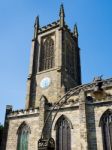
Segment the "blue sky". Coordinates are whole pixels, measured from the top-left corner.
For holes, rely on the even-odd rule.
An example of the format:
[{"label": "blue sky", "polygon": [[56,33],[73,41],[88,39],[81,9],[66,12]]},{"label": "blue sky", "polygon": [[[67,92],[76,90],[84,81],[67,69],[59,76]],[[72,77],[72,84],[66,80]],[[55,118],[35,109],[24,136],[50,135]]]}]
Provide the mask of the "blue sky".
[{"label": "blue sky", "polygon": [[29,59],[30,55],[31,41],[33,34],[33,29],[35,17],[38,15],[40,16],[40,25],[43,26],[48,24],[58,19],[59,11],[60,4],[63,2],[65,10],[66,20],[67,24],[73,29],[74,24],[77,23],[79,32],[79,45],[81,49],[81,55],[82,77],[82,83],[92,82],[94,76],[103,75],[104,79],[112,77],[112,16],[112,0],[62,0],[9,0],[0,0],[0,121],[2,124],[4,120],[5,108],[7,104],[13,105],[13,110],[18,109],[26,107],[25,106],[26,88],[26,82],[28,74]]}]

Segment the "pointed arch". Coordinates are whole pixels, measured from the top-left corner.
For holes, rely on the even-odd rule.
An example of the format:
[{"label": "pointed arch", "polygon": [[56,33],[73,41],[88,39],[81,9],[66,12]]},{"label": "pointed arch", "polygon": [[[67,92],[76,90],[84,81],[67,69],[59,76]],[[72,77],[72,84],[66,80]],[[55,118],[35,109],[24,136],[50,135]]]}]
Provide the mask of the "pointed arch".
[{"label": "pointed arch", "polygon": [[44,95],[42,95],[40,99],[40,101],[43,101],[48,102],[48,100],[46,96]]},{"label": "pointed arch", "polygon": [[30,127],[25,123],[27,122],[22,122],[22,123],[19,127],[17,131],[18,138],[17,149],[18,150],[28,150],[28,141],[29,135],[31,132]]},{"label": "pointed arch", "polygon": [[17,131],[17,135],[18,134],[22,131],[22,129],[25,127],[30,135],[31,132],[30,127],[28,125],[24,120],[19,127]]},{"label": "pointed arch", "polygon": [[112,149],[112,110],[111,109],[107,109],[103,114],[100,119],[100,123],[98,124],[100,125],[102,130],[102,134],[103,144],[104,150],[108,150]]},{"label": "pointed arch", "polygon": [[107,109],[102,115],[100,119],[99,126],[101,126],[103,122],[103,120],[107,117],[112,114],[112,109]]},{"label": "pointed arch", "polygon": [[47,96],[42,95],[40,99],[40,103],[42,107],[43,106],[47,103],[48,103],[48,101],[46,97]]},{"label": "pointed arch", "polygon": [[40,66],[39,70],[41,71],[49,69],[54,67],[54,41],[51,37],[47,37],[49,38],[45,38],[47,39],[42,43],[40,57]]},{"label": "pointed arch", "polygon": [[73,129],[73,127],[72,123],[68,117],[62,114],[57,120],[55,124],[54,130],[55,128],[55,131],[58,124],[59,124],[61,120],[66,120],[68,123],[71,129]]},{"label": "pointed arch", "polygon": [[71,150],[71,128],[73,128],[73,127],[70,121],[66,116],[62,115],[58,118],[58,119],[55,125],[56,135],[56,150]]}]

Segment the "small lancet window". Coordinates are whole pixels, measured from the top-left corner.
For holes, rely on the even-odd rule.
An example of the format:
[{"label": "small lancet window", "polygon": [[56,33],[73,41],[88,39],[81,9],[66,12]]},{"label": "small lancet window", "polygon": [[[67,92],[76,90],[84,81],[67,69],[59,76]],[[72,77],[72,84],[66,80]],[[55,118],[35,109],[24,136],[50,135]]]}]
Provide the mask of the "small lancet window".
[{"label": "small lancet window", "polygon": [[100,123],[102,130],[103,144],[104,150],[112,150],[112,110],[107,110],[102,116],[100,122]]},{"label": "small lancet window", "polygon": [[17,146],[17,150],[28,150],[28,139],[30,131],[30,129],[26,123],[24,121],[20,126],[17,133],[18,135],[18,141]]},{"label": "small lancet window", "polygon": [[54,42],[52,38],[48,37],[42,45],[40,55],[40,66],[39,70],[41,71],[49,69],[54,67]]},{"label": "small lancet window", "polygon": [[70,123],[67,118],[63,115],[57,120],[57,122],[55,127],[56,131],[56,150],[71,150],[71,127]]}]

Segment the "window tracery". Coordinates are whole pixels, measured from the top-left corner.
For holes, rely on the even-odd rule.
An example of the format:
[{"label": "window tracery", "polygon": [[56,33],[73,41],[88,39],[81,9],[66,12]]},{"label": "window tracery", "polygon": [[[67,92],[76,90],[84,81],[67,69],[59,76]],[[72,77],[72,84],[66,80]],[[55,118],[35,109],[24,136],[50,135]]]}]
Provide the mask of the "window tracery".
[{"label": "window tracery", "polygon": [[18,139],[17,150],[28,150],[28,139],[30,131],[30,130],[26,123],[24,121],[19,128],[17,133],[18,135]]},{"label": "window tracery", "polygon": [[41,49],[40,60],[40,69],[39,70],[41,71],[49,69],[54,67],[54,42],[52,38],[48,37],[42,45]]},{"label": "window tracery", "polygon": [[102,115],[101,120],[102,134],[103,139],[104,149],[105,150],[112,150],[112,110],[108,110]]},{"label": "window tracery", "polygon": [[55,126],[56,132],[56,150],[71,150],[71,130],[69,122],[65,116],[63,114],[58,120],[56,124],[56,128]]}]

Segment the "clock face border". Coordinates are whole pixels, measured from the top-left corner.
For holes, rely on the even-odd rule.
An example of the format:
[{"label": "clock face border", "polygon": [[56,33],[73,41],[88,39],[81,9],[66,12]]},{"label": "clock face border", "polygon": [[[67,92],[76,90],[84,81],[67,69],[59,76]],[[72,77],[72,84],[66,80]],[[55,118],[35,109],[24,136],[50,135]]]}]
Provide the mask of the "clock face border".
[{"label": "clock face border", "polygon": [[42,89],[46,89],[50,86],[51,82],[51,78],[49,77],[44,77],[40,82],[40,86]]}]

